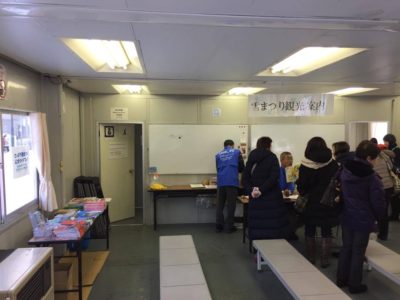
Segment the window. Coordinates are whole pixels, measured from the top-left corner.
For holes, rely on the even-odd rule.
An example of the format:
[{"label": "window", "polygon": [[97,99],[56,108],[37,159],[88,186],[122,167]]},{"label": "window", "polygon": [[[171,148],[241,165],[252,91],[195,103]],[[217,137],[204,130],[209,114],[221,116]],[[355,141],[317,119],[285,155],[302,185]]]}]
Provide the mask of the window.
[{"label": "window", "polygon": [[30,119],[28,114],[4,112],[0,112],[1,120],[0,128],[2,137],[1,144],[1,161],[3,162],[0,169],[1,211],[2,223],[10,215],[16,212],[28,204],[38,200],[38,193],[37,172],[33,162],[33,157],[31,130]]},{"label": "window", "polygon": [[388,132],[388,122],[370,122],[369,125],[369,138],[375,137],[377,140],[379,144],[383,144],[383,138]]}]

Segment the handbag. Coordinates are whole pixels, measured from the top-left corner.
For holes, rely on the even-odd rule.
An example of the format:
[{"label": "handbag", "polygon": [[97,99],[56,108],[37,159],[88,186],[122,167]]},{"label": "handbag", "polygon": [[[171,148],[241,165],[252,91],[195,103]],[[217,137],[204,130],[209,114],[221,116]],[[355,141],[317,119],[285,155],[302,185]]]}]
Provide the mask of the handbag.
[{"label": "handbag", "polygon": [[309,199],[307,194],[305,195],[299,195],[294,205],[294,209],[299,213],[303,213],[307,204]]},{"label": "handbag", "polygon": [[[394,168],[391,167],[391,165],[385,156],[383,156],[381,157],[385,160],[388,171],[390,176],[391,176],[393,183],[394,192],[395,194],[399,194],[400,192],[400,179],[396,173],[395,174]],[[393,164],[392,165],[393,167]]]},{"label": "handbag", "polygon": [[342,168],[341,167],[330,181],[326,189],[325,190],[320,202],[321,204],[332,208],[336,207],[340,204],[341,200],[340,195],[341,197],[340,190],[340,180],[339,180]]},{"label": "handbag", "polygon": [[400,194],[400,179],[395,173],[393,170],[389,170],[389,173],[392,178],[393,182],[394,193],[396,194]]}]

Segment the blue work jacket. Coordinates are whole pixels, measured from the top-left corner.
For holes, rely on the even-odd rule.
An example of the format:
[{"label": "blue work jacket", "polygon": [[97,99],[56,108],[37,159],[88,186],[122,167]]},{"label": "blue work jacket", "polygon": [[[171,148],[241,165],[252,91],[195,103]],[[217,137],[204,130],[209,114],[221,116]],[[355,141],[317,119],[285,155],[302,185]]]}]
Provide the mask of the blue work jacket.
[{"label": "blue work jacket", "polygon": [[234,186],[239,187],[239,180],[238,176],[239,170],[239,163],[240,151],[229,146],[227,146],[220,152],[216,156],[217,178],[217,183],[219,187],[224,186]]}]

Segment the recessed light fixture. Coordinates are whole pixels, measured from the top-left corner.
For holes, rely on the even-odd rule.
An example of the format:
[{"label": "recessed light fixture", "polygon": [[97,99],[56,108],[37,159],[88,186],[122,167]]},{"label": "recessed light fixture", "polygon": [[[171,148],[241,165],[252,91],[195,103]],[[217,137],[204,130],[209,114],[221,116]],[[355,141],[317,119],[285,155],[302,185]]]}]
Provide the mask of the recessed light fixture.
[{"label": "recessed light fixture", "polygon": [[233,88],[228,91],[227,92],[228,95],[249,95],[254,94],[266,89],[266,88],[247,87],[246,87],[237,87]]},{"label": "recessed light fixture", "polygon": [[376,90],[379,88],[373,88],[355,87],[347,87],[349,88],[342,89],[335,91],[330,92],[327,94],[333,94],[339,96],[343,96],[347,95],[363,93],[369,91]]},{"label": "recessed light fixture", "polygon": [[257,74],[257,76],[299,76],[323,67],[351,56],[367,50],[366,48],[353,48],[331,47],[307,47],[300,50],[276,64]]},{"label": "recessed light fixture", "polygon": [[112,72],[135,73],[143,73],[143,69],[141,65],[137,49],[135,43],[131,41],[103,40],[89,39],[69,39],[65,38],[61,40],[93,69],[98,72]]},{"label": "recessed light fixture", "polygon": [[145,92],[148,93],[148,91],[147,86],[143,85],[130,85],[126,84],[124,85],[112,85],[113,88],[119,92],[117,93],[124,94],[128,93],[133,94],[140,94]]},{"label": "recessed light fixture", "polygon": [[28,88],[24,85],[17,83],[13,81],[8,81],[7,86],[8,84],[8,88],[24,89],[24,90]]}]

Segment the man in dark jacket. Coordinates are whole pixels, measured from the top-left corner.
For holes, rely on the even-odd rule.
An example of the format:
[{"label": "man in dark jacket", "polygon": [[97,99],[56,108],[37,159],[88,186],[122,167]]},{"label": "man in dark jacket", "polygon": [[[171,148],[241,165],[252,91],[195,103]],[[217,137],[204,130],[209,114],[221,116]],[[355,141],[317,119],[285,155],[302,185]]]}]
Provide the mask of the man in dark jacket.
[{"label": "man in dark jacket", "polygon": [[385,196],[383,186],[380,179],[373,169],[373,165],[380,151],[378,146],[366,140],[360,143],[356,150],[356,155],[355,159],[346,163],[340,177],[343,206],[343,210],[340,217],[342,228],[342,237],[343,245],[341,249],[338,265],[337,276],[337,286],[343,287],[348,285],[350,293],[361,293],[367,291],[367,285],[361,284],[362,278],[362,268],[370,233],[377,230],[377,221],[383,218],[385,214]]},{"label": "man in dark jacket", "polygon": [[227,204],[227,214],[226,223],[228,232],[232,232],[236,231],[236,227],[234,225],[234,215],[238,193],[239,181],[238,173],[244,169],[244,162],[240,152],[238,149],[234,149],[234,143],[231,139],[224,142],[224,149],[216,155],[217,180],[218,190],[218,200],[216,214],[216,231],[221,232],[224,227],[224,217],[223,212],[225,205],[225,201]]},{"label": "man in dark jacket", "polygon": [[[397,144],[396,141],[396,137],[392,134],[386,134],[383,139],[384,141],[385,146],[390,150],[394,152],[395,156],[393,159],[393,165],[395,169],[400,170],[400,148]],[[399,221],[400,207],[400,195],[393,195],[392,199],[391,200],[391,215],[389,219],[392,221]]]}]

